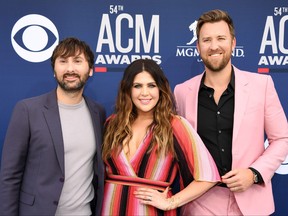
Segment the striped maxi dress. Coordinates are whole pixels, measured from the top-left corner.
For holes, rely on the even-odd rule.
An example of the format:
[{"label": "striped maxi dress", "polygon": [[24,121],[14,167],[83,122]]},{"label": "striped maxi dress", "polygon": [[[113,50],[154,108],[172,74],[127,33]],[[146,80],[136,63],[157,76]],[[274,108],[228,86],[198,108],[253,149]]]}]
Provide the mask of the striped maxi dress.
[{"label": "striped maxi dress", "polygon": [[[180,176],[177,181],[180,189],[184,188],[193,180],[215,182],[219,181],[220,179],[216,166],[211,156],[198,135],[185,118],[176,115],[171,122],[174,136],[174,146],[177,156],[177,160],[170,154],[160,157],[156,153],[156,147],[148,152],[152,137],[152,130],[148,131],[142,142],[133,157],[132,157],[129,162],[123,150],[118,154],[114,154],[105,162],[106,176],[104,191],[104,197],[102,211],[102,215],[167,215],[177,215],[177,210],[163,211],[149,205],[145,205],[140,203],[133,193],[139,187],[149,187],[163,192],[167,186],[172,187],[178,174]],[[173,187],[169,192],[168,197],[172,196]]]}]

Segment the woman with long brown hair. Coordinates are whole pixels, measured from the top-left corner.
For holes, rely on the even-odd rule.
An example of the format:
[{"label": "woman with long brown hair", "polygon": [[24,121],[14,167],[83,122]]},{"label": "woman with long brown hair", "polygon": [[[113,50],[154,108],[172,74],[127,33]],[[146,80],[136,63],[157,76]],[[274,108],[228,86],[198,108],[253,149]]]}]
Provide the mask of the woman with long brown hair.
[{"label": "woman with long brown hair", "polygon": [[[160,67],[152,60],[140,59],[131,63],[125,70],[119,89],[114,113],[107,120],[102,154],[106,167],[106,176],[102,214],[108,215],[176,215],[176,208],[182,206],[201,195],[216,184],[220,179],[214,162],[201,140],[186,119],[176,115],[174,99],[168,81]],[[171,188],[179,173],[180,192],[173,195]]]}]

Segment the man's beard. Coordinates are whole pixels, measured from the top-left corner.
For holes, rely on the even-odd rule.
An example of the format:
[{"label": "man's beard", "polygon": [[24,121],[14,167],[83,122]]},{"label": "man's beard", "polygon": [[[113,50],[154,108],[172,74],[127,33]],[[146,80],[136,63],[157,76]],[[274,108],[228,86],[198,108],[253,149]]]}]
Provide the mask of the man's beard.
[{"label": "man's beard", "polygon": [[[81,91],[84,87],[86,83],[87,79],[88,81],[89,76],[88,74],[82,77],[82,80],[81,77],[79,75],[75,74],[65,74],[62,76],[62,80],[59,80],[57,76],[56,77],[58,83],[60,87],[60,88],[69,93],[75,93]],[[64,77],[67,75],[71,75],[75,76],[80,80],[72,82],[64,81]]]},{"label": "man's beard", "polygon": [[223,50],[216,50],[213,52],[207,53],[210,55],[218,53],[222,53],[222,59],[214,61],[213,58],[206,58],[206,56],[204,56],[204,59],[201,55],[201,53],[200,52],[200,57],[201,57],[203,62],[206,67],[207,68],[213,72],[218,72],[224,69],[228,64],[231,58],[231,53],[229,57],[228,53]]},{"label": "man's beard", "polygon": [[216,64],[211,61],[207,60],[209,59],[203,59],[202,57],[202,60],[205,66],[210,70],[216,72],[218,72],[224,69],[227,65],[230,59],[230,57],[228,57],[224,56],[224,57],[221,61],[221,62]]}]

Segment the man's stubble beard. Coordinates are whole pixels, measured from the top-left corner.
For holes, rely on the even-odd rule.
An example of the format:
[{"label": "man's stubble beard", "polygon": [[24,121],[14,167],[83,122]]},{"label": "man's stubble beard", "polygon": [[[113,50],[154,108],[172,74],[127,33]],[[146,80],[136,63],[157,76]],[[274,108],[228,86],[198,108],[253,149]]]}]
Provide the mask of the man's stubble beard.
[{"label": "man's stubble beard", "polygon": [[[62,80],[59,80],[57,76],[56,77],[57,82],[60,88],[66,92],[69,93],[75,93],[81,91],[84,87],[89,77],[89,74],[86,75],[81,78],[79,75],[77,75],[78,79],[79,79],[76,84],[67,82],[67,80],[65,83],[64,78],[66,74],[65,73],[62,77]],[[69,74],[72,75],[74,74]]]}]

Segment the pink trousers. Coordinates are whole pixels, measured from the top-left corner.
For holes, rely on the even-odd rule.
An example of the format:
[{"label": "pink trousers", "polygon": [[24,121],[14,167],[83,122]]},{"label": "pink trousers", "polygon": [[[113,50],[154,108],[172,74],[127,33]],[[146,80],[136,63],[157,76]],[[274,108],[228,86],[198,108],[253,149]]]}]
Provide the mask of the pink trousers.
[{"label": "pink trousers", "polygon": [[187,204],[181,208],[181,214],[179,215],[188,216],[199,216],[224,215],[234,215],[240,216],[238,215],[243,215],[240,210],[237,204],[233,193],[227,188],[222,187],[218,186],[215,186],[207,192],[200,197],[193,201]]}]

